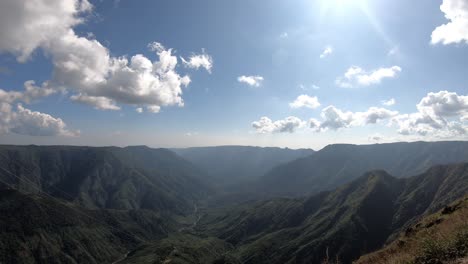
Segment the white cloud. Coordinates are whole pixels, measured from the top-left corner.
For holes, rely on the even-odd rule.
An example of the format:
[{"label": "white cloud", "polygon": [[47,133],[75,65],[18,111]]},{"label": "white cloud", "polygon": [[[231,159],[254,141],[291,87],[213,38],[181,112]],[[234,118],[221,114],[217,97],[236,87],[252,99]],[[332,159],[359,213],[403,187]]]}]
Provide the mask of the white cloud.
[{"label": "white cloud", "polygon": [[468,43],[468,1],[464,0],[443,0],[440,10],[445,14],[445,18],[450,21],[445,24],[439,26],[432,32],[431,39],[431,43],[434,44],[441,43],[445,45],[463,42]]},{"label": "white cloud", "polygon": [[348,112],[350,111],[345,112],[331,105],[323,109],[321,113],[321,117],[323,121],[320,125],[320,129],[322,130],[326,130],[330,129],[333,130],[337,130],[341,128],[344,128],[349,127],[354,120],[354,115],[352,112]]},{"label": "white cloud", "polygon": [[[54,66],[53,77],[47,84],[49,88],[60,89],[71,92],[74,100],[88,104],[99,109],[117,109],[119,104],[126,104],[136,106],[144,106],[154,112],[164,106],[183,106],[182,89],[190,83],[190,77],[181,75],[175,70],[178,62],[171,49],[167,49],[159,43],[155,42],[149,44],[149,48],[155,52],[157,59],[153,61],[140,54],[129,57],[115,57],[110,55],[110,51],[98,41],[89,37],[78,36],[73,29],[77,25],[84,22],[83,16],[91,11],[92,7],[87,0],[37,0],[32,2],[25,0],[6,0],[0,2],[0,51],[13,53],[19,61],[26,61],[36,49],[41,49],[51,58]],[[207,54],[191,56],[185,64],[189,67],[197,68],[202,67],[210,71],[212,60]]]},{"label": "white cloud", "polygon": [[259,87],[262,83],[264,79],[262,76],[257,76],[259,75],[253,76],[248,76],[242,75],[237,78],[238,82],[245,83],[251,86],[255,87]]},{"label": "white cloud", "polygon": [[143,113],[143,108],[139,107],[140,108],[136,108],[135,111],[138,113]]},{"label": "white cloud", "polygon": [[[388,120],[387,127],[396,127],[399,134],[406,136],[416,136],[421,137],[454,139],[452,138],[468,135],[468,95],[459,95],[455,92],[442,91],[434,93],[428,93],[416,106],[418,112],[401,114],[397,111],[393,111],[379,107],[371,107],[362,112],[354,112],[342,110],[332,105],[323,108],[320,115],[321,121],[311,117],[307,123],[309,128],[316,132],[323,132],[331,130],[339,130],[344,128],[361,127],[374,124],[378,124]],[[305,122],[296,117],[290,117],[283,120],[273,121],[266,117],[262,117],[259,121],[253,122],[252,125],[259,133],[293,132],[298,128],[304,127]],[[375,136],[369,137],[369,141],[378,141],[383,139]]]},{"label": "white cloud", "polygon": [[16,55],[18,60],[23,62],[28,59],[35,49],[41,46],[46,45],[53,39],[57,39],[61,35],[65,34],[72,27],[83,22],[83,19],[78,17],[81,13],[90,11],[92,7],[87,0],[39,0],[35,1],[21,0],[1,0],[0,5],[0,51],[12,53]]},{"label": "white cloud", "polygon": [[463,96],[453,92],[444,91],[440,91],[436,93],[431,92],[427,94],[420,102],[417,106],[418,110],[423,113],[435,117],[439,117],[464,116],[468,114],[468,96]]},{"label": "white cloud", "polygon": [[15,101],[22,101],[26,103],[30,103],[34,101],[43,97],[46,97],[57,92],[56,90],[46,87],[47,84],[45,84],[41,87],[36,86],[34,81],[29,80],[24,83],[24,91],[20,92],[21,91],[7,91],[0,89],[0,102],[12,103]]},{"label": "white cloud", "polygon": [[147,111],[148,111],[152,113],[158,113],[160,111],[160,107],[158,106],[148,106],[146,107]]},{"label": "white cloud", "polygon": [[0,133],[14,133],[23,135],[38,136],[75,136],[79,135],[79,131],[72,131],[68,130],[65,123],[59,118],[52,117],[51,115],[30,110],[24,107],[20,104],[17,104],[16,109],[14,109],[12,103],[16,100],[8,102],[9,99],[3,100],[6,98],[0,97]]},{"label": "white cloud", "polygon": [[313,118],[309,119],[309,127],[315,131],[318,132],[320,131],[320,127],[321,125],[319,121],[316,119]]},{"label": "white cloud", "polygon": [[392,106],[396,104],[396,100],[393,98],[392,98],[388,100],[383,100],[382,99],[381,104],[387,106]]},{"label": "white cloud", "polygon": [[37,87],[33,81],[26,81],[24,84],[24,91],[7,91],[0,89],[0,133],[14,133],[33,136],[77,136],[80,131],[71,131],[66,128],[66,124],[59,118],[55,118],[50,115],[36,111],[32,111],[24,107],[21,103],[16,103],[19,101],[26,103],[30,103],[36,100],[51,95],[57,91],[47,87],[47,83],[44,83],[42,87]]},{"label": "white cloud", "polygon": [[324,108],[321,112],[321,122],[315,119],[310,119],[309,124],[312,129],[317,132],[331,130],[338,130],[344,128],[363,126],[371,124],[375,124],[383,120],[387,120],[398,115],[398,112],[376,107],[370,107],[367,111],[363,112],[358,112],[344,111],[339,109],[332,105]]},{"label": "white cloud", "polygon": [[375,124],[382,120],[390,119],[391,118],[398,115],[398,111],[393,111],[383,108],[374,107],[370,107],[366,112],[356,112],[354,115],[355,121],[365,125],[370,124]]},{"label": "white cloud", "polygon": [[24,108],[21,104],[17,104],[17,112],[13,112],[10,124],[9,130],[14,133],[25,135],[40,136],[76,136],[80,133],[71,131],[66,128],[66,124],[59,118],[55,118],[50,115],[31,110]]},{"label": "white cloud", "polygon": [[409,114],[400,115],[393,118],[392,123],[398,127],[398,132],[403,135],[409,135],[416,134],[426,136],[438,137],[440,138],[466,134],[468,130],[468,127],[466,123],[468,120],[468,96],[459,95],[453,92],[443,91],[435,93],[429,93],[416,105],[418,112]]},{"label": "white cloud", "polygon": [[280,34],[280,38],[283,39],[289,38],[288,37],[288,33],[286,32],[284,32]]},{"label": "white cloud", "polygon": [[205,53],[204,49],[202,54],[194,54],[189,57],[187,61],[185,59],[181,57],[182,63],[187,67],[194,69],[199,69],[200,67],[205,68],[210,74],[211,72],[212,67],[213,63],[213,60],[211,56]]},{"label": "white cloud", "polygon": [[312,109],[318,108],[320,105],[320,104],[317,97],[313,97],[306,95],[299,95],[293,102],[289,104],[291,108],[299,108],[304,107]]},{"label": "white cloud", "polygon": [[259,133],[265,134],[268,133],[293,133],[297,129],[305,126],[306,122],[305,122],[298,118],[293,116],[291,116],[281,120],[273,121],[267,117],[261,117],[259,121],[252,122],[252,127]]},{"label": "white cloud", "polygon": [[97,109],[104,110],[120,110],[120,106],[119,108],[111,99],[101,96],[91,96],[79,94],[78,95],[74,95],[70,97],[71,100],[85,104],[92,106]]},{"label": "white cloud", "polygon": [[333,47],[329,46],[327,46],[323,51],[320,56],[320,58],[324,58],[332,54],[333,52]]},{"label": "white cloud", "polygon": [[383,79],[388,78],[394,78],[398,73],[403,70],[398,66],[394,66],[387,68],[381,68],[371,71],[367,71],[357,66],[351,66],[346,72],[343,77],[336,78],[336,84],[341,87],[346,88],[350,88],[360,86],[367,86],[380,83]]}]

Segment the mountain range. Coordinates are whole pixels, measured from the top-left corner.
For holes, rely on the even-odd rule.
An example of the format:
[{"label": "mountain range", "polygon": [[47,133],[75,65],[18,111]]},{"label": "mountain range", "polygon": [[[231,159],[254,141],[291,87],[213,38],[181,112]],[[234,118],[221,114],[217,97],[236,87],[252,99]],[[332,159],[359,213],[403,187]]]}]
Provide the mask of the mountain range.
[{"label": "mountain range", "polygon": [[259,178],[272,169],[277,166],[300,158],[312,155],[316,151],[309,149],[293,149],[269,147],[231,146],[217,146],[215,147],[199,147],[172,149],[175,153],[192,163],[206,172],[207,176],[210,176],[212,181],[220,186],[227,186],[247,182],[251,182]]},{"label": "mountain range", "polygon": [[[219,147],[169,150],[148,148],[144,146],[124,147],[22,146],[0,146],[0,263],[214,263],[218,264],[261,263],[350,263],[367,254],[398,242],[403,235],[432,214],[468,194],[468,146],[466,142],[416,142],[368,145],[330,145],[319,151],[245,147]],[[210,201],[225,199],[227,191],[232,199],[229,203],[213,203]]]},{"label": "mountain range", "polygon": [[288,163],[277,166],[261,177],[252,188],[277,195],[299,195],[316,193],[326,190],[330,190],[357,178],[367,171],[376,170],[383,170],[398,177],[406,177],[422,173],[430,167],[435,165],[462,162],[468,161],[468,142],[452,142],[407,142],[368,145],[359,145],[343,144],[329,145],[312,155],[294,160]]},{"label": "mountain range", "polygon": [[236,247],[234,253],[242,263],[319,263],[327,257],[336,258],[342,263],[349,263],[363,254],[380,248],[387,241],[392,240],[393,236],[420,217],[434,212],[468,193],[468,163],[435,166],[417,176],[406,178],[393,177],[384,171],[372,171],[345,185],[334,190],[303,198],[284,198],[244,204],[222,210],[208,211],[196,227],[198,232],[225,240]]},{"label": "mountain range", "polygon": [[193,201],[213,191],[203,179],[202,173],[199,169],[167,149],[152,149],[144,146],[123,148],[111,147],[82,147],[60,146],[43,147],[37,146],[0,146],[0,179],[20,190],[30,192],[37,192],[42,191],[53,196],[74,202],[87,208],[94,209],[98,208],[109,209],[149,209],[157,211],[169,211],[177,213],[190,213],[193,209]]}]

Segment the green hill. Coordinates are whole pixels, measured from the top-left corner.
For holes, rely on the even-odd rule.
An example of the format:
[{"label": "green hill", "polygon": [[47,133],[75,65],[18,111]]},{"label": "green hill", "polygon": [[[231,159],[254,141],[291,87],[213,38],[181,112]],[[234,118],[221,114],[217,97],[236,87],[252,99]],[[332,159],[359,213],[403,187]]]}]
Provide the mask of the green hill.
[{"label": "green hill", "polygon": [[0,180],[6,182],[22,191],[33,192],[43,191],[56,197],[71,201],[88,208],[131,209],[149,209],[159,211],[169,211],[177,213],[192,213],[194,201],[205,196],[212,191],[202,180],[203,176],[199,169],[167,149],[153,149],[146,147],[128,147],[124,148],[110,147],[39,146],[0,146]]}]

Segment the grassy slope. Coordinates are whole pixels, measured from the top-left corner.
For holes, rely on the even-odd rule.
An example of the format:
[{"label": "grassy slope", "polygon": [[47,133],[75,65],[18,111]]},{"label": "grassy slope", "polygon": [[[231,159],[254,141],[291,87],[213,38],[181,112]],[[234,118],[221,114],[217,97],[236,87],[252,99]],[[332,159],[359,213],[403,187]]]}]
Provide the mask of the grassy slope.
[{"label": "grassy slope", "polygon": [[372,264],[377,263],[384,264],[415,263],[413,264],[434,263],[462,263],[462,259],[468,260],[468,226],[468,197],[457,201],[434,214],[425,217],[401,233],[397,239],[384,248],[376,252],[360,257],[356,264]]}]

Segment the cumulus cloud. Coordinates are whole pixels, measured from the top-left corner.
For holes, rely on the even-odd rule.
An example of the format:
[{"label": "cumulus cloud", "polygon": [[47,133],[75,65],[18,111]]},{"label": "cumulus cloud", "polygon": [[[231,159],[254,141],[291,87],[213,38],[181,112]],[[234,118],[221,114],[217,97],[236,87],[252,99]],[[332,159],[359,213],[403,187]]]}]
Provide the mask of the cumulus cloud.
[{"label": "cumulus cloud", "polygon": [[205,69],[210,73],[211,73],[212,66],[213,64],[213,60],[211,56],[205,53],[204,49],[202,54],[194,54],[189,57],[186,61],[182,56],[181,58],[183,65],[189,68],[195,69],[199,69],[201,67]]},{"label": "cumulus cloud", "polygon": [[262,76],[257,76],[259,75],[253,76],[248,76],[242,75],[237,78],[238,82],[245,83],[249,85],[249,86],[258,87],[261,85],[264,79]]},{"label": "cumulus cloud", "polygon": [[66,125],[60,118],[56,118],[50,115],[36,111],[32,111],[26,108],[21,104],[17,104],[16,109],[13,107],[13,102],[3,101],[3,98],[0,98],[0,133],[14,133],[23,135],[38,136],[75,136],[79,135],[79,131],[74,131],[68,130]]},{"label": "cumulus cloud", "polygon": [[[183,106],[182,89],[190,84],[190,78],[179,74],[176,70],[178,62],[177,57],[172,54],[172,50],[157,42],[150,43],[148,47],[155,52],[156,59],[152,60],[141,54],[137,54],[129,58],[111,56],[109,50],[91,36],[78,36],[72,28],[84,22],[83,16],[90,12],[93,7],[87,0],[38,0],[33,2],[25,0],[7,0],[0,2],[0,51],[14,54],[21,63],[28,59],[35,50],[40,49],[50,57],[54,66],[53,78],[47,82],[49,88],[62,89],[71,93],[72,100],[90,105],[98,109],[119,109],[119,104],[124,104],[151,109],[151,112],[158,112],[161,107],[168,106]],[[200,55],[192,55],[184,64],[188,67],[196,69],[202,67],[211,72],[212,60],[210,56],[204,53]]]},{"label": "cumulus cloud", "polygon": [[57,91],[47,87],[47,83],[45,83],[40,87],[35,85],[34,81],[26,81],[24,84],[24,91],[6,91],[0,88],[0,133],[14,133],[33,136],[75,136],[80,133],[77,131],[71,131],[66,128],[66,124],[60,119],[47,114],[27,109],[19,102],[30,103],[39,99],[51,95]]},{"label": "cumulus cloud", "polygon": [[322,110],[321,115],[322,121],[318,127],[320,131],[333,130],[337,130],[342,128],[346,128],[354,126],[363,126],[371,124],[375,124],[383,120],[387,120],[399,114],[397,111],[391,111],[385,108],[371,107],[365,112],[358,112],[344,111],[332,105],[327,107]]},{"label": "cumulus cloud", "polygon": [[320,58],[324,58],[332,54],[333,52],[333,47],[329,46],[327,46],[323,51],[320,56]]},{"label": "cumulus cloud", "polygon": [[21,104],[17,104],[17,111],[12,113],[9,130],[14,133],[25,135],[42,136],[75,136],[79,134],[79,132],[74,132],[70,131],[66,128],[66,124],[59,118],[55,118],[50,115],[31,110],[24,108]]},{"label": "cumulus cloud", "polygon": [[332,130],[337,130],[337,129],[349,127],[354,120],[354,115],[352,112],[348,111],[343,111],[339,109],[332,105],[323,109],[321,113],[321,117],[323,120],[321,124],[320,125],[320,129],[323,130],[331,129]]},{"label": "cumulus cloud", "polygon": [[309,127],[315,131],[317,132],[320,131],[320,127],[321,125],[319,121],[316,119],[313,118],[309,119]]},{"label": "cumulus cloud", "polygon": [[289,104],[291,108],[299,108],[304,107],[312,109],[318,108],[320,105],[320,104],[317,97],[316,96],[312,97],[307,95],[299,95],[294,101]]},{"label": "cumulus cloud", "polygon": [[439,117],[464,116],[468,115],[468,96],[458,95],[456,92],[440,91],[436,93],[431,92],[427,94],[420,102],[417,106],[418,110],[423,113],[435,117]]},{"label": "cumulus cloud", "polygon": [[393,98],[392,98],[388,100],[382,100],[381,103],[382,105],[387,106],[392,106],[396,104],[396,100]]},{"label": "cumulus cloud", "polygon": [[85,104],[92,106],[97,109],[104,110],[120,110],[120,107],[116,106],[114,102],[108,98],[101,96],[91,96],[80,94],[76,95],[74,95],[70,97],[71,100]]},{"label": "cumulus cloud", "polygon": [[468,1],[464,0],[443,0],[440,10],[444,13],[445,17],[449,22],[445,24],[439,26],[432,32],[431,39],[431,43],[434,44],[441,43],[445,45],[464,42],[468,44]]},{"label": "cumulus cloud", "polygon": [[468,96],[458,95],[457,93],[445,91],[440,91],[436,93],[428,93],[416,106],[418,111],[414,113],[399,115],[393,118],[392,123],[398,127],[398,132],[403,135],[409,135],[416,134],[424,136],[447,137],[466,134],[468,130],[466,123],[468,120]]},{"label": "cumulus cloud", "polygon": [[36,100],[53,94],[57,92],[55,89],[48,88],[45,82],[42,87],[36,86],[34,81],[30,80],[25,82],[24,83],[24,91],[6,91],[0,88],[0,102],[4,102],[11,103],[15,101],[22,101],[26,103],[30,103]]},{"label": "cumulus cloud", "polygon": [[366,112],[357,112],[354,114],[356,122],[359,122],[366,125],[369,124],[375,124],[382,120],[390,119],[391,118],[399,114],[398,113],[397,111],[393,111],[383,108],[374,107],[370,107]]},{"label": "cumulus cloud", "polygon": [[[308,124],[307,122],[309,128],[316,132],[323,132],[331,130],[337,130],[345,128],[362,126],[379,123],[381,121],[390,119],[397,116],[399,112],[376,107],[370,107],[366,112],[358,112],[344,111],[332,105],[323,108],[320,115],[321,119],[320,121],[314,118],[309,119]],[[289,133],[295,132],[296,129],[304,127],[306,122],[296,117],[289,117],[283,120],[273,121],[267,117],[263,117],[258,121],[253,122],[252,126],[260,133],[291,132]]]},{"label": "cumulus cloud", "polygon": [[298,118],[293,116],[290,116],[285,119],[274,121],[267,117],[261,117],[259,121],[252,122],[252,127],[259,133],[265,134],[268,133],[291,133],[295,132],[295,130],[304,126],[307,123]]},{"label": "cumulus cloud", "polygon": [[[429,93],[424,97],[420,101],[416,106],[418,112],[410,113],[402,113],[379,107],[370,107],[365,111],[359,112],[346,111],[331,105],[322,109],[320,115],[320,120],[313,118],[309,119],[307,124],[310,129],[316,132],[334,131],[346,128],[360,127],[386,122],[387,127],[396,127],[398,133],[402,135],[421,136],[425,136],[433,138],[453,138],[459,136],[464,136],[468,134],[468,95],[459,95],[455,92],[443,91]],[[252,125],[259,133],[293,132],[297,129],[305,126],[305,122],[296,117],[289,117],[283,120],[273,121],[267,117],[263,117],[258,121],[253,122]],[[374,141],[380,141],[376,136],[368,139]]]},{"label": "cumulus cloud", "polygon": [[1,34],[0,41],[0,51],[12,53],[17,56],[18,61],[25,62],[37,47],[48,45],[51,39],[55,39],[59,36],[66,33],[72,27],[83,22],[83,19],[77,16],[89,11],[93,8],[87,0],[55,0],[45,1],[9,0],[4,0],[0,2],[0,30]]},{"label": "cumulus cloud", "polygon": [[343,76],[336,79],[336,84],[341,87],[346,88],[350,88],[360,86],[367,86],[380,83],[383,79],[388,78],[392,78],[396,77],[398,73],[403,70],[398,66],[394,66],[387,68],[381,68],[371,71],[367,71],[357,66],[351,66],[346,72]]},{"label": "cumulus cloud", "polygon": [[344,128],[354,127],[361,126],[365,126],[371,124],[376,124],[383,120],[387,120],[398,115],[398,111],[392,111],[382,108],[374,107],[370,107],[367,111],[363,112],[358,112],[344,111],[332,105],[323,108],[320,115],[322,120],[310,119],[309,124],[310,128],[317,132],[321,132],[329,130],[338,130]]}]

